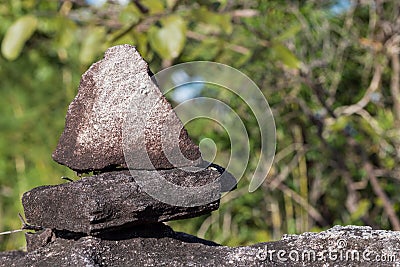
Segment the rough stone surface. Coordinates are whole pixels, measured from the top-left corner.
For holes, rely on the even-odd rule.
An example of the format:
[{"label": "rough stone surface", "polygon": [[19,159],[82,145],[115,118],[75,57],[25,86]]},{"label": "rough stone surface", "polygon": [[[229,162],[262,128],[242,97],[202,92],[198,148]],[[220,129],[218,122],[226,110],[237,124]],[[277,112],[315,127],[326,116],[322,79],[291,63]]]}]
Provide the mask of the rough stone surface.
[{"label": "rough stone surface", "polygon": [[[219,199],[222,187],[217,183],[212,184],[211,191],[196,190],[196,197],[200,198],[217,199],[211,203],[199,206],[189,207],[182,207],[169,205],[151,197],[141,189],[135,181],[138,176],[149,180],[154,179],[161,175],[172,183],[185,187],[206,185],[217,179],[221,175],[218,171],[211,169],[206,169],[196,172],[188,172],[178,169],[156,170],[151,171],[143,170],[119,171],[105,173],[81,179],[73,182],[52,186],[43,186],[32,189],[24,194],[22,200],[26,218],[28,223],[48,228],[95,235],[100,232],[133,225],[167,221],[171,220],[195,217],[216,210],[219,206]],[[161,192],[162,188],[156,189]]]},{"label": "rough stone surface", "polygon": [[44,230],[33,233],[30,232],[25,234],[27,247],[27,251],[29,252],[45,246],[56,239],[56,235],[54,231],[49,228],[44,229]]},{"label": "rough stone surface", "polygon": [[312,266],[400,266],[400,232],[373,230],[369,227],[348,226],[344,227],[337,226],[321,233],[306,233],[299,235],[286,236],[280,241],[261,243],[255,245],[242,247],[225,247],[187,234],[174,232],[165,226],[153,225],[143,230],[129,230],[108,238],[85,236],[77,240],[57,238],[46,245],[28,253],[14,252],[0,253],[0,266],[163,266]]},{"label": "rough stone surface", "polygon": [[[199,164],[201,160],[199,149],[190,139],[180,120],[149,75],[149,69],[147,64],[133,46],[127,45],[121,45],[107,49],[103,59],[91,66],[82,77],[77,96],[70,105],[67,112],[65,129],[61,136],[57,147],[52,156],[55,161],[79,172],[86,172],[97,170],[112,169],[119,166],[127,167],[134,169],[163,169],[175,167],[191,166]],[[123,147],[124,143],[130,156],[130,162],[125,162]],[[126,136],[122,136],[125,131]]]}]

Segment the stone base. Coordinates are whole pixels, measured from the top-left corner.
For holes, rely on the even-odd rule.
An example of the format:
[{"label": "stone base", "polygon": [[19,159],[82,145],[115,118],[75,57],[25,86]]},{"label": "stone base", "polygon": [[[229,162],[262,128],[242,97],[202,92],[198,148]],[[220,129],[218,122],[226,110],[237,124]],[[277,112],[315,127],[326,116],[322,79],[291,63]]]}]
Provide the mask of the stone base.
[{"label": "stone base", "polygon": [[[41,227],[91,235],[96,235],[103,232],[136,225],[162,222],[179,219],[196,217],[218,209],[221,190],[221,184],[215,183],[203,190],[202,185],[210,184],[221,176],[217,170],[209,169],[190,173],[177,169],[166,170],[150,171],[142,170],[109,172],[89,177],[76,181],[53,186],[42,186],[33,189],[23,195],[22,201],[27,222]],[[160,175],[165,176],[165,179],[180,186],[187,187],[197,186],[194,197],[200,199],[215,199],[209,203],[200,206],[186,207],[174,206],[162,202],[150,196],[139,187],[134,178],[138,176],[150,180],[155,180]],[[162,188],[155,189],[162,192]]]},{"label": "stone base", "polygon": [[243,247],[226,247],[187,234],[174,232],[168,227],[161,224],[156,224],[122,231],[115,235],[99,237],[87,236],[82,237],[77,240],[57,237],[44,246],[30,252],[6,252],[0,253],[0,267],[13,266],[377,266],[400,266],[400,232],[373,230],[369,227],[348,226],[344,227],[338,226],[320,233],[306,233],[299,235],[286,235],[280,241],[261,243],[255,245]]}]

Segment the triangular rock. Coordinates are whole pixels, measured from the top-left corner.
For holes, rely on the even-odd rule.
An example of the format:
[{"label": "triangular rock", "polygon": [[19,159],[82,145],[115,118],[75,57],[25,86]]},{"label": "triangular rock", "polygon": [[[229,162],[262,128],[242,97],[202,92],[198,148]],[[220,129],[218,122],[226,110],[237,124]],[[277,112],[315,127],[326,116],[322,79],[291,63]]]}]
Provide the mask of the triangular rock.
[{"label": "triangular rock", "polygon": [[[121,45],[107,49],[103,59],[92,65],[82,77],[77,96],[70,105],[66,117],[66,124],[57,147],[52,156],[55,161],[79,172],[113,169],[117,167],[128,167],[132,169],[164,169],[198,165],[201,161],[200,150],[190,139],[180,120],[149,75],[149,69],[147,64],[133,46],[127,45]],[[128,156],[128,165],[125,160],[124,153]]]}]

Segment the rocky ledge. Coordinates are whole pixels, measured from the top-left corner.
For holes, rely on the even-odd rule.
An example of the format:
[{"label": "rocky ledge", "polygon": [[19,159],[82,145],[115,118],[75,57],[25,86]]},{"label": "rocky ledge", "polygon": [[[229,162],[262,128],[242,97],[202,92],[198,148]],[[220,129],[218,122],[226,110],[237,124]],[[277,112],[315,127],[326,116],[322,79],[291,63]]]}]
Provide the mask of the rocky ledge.
[{"label": "rocky ledge", "polygon": [[177,232],[161,223],[133,227],[111,235],[98,237],[90,236],[72,237],[68,238],[57,233],[50,231],[33,234],[27,234],[27,239],[34,250],[27,252],[6,252],[0,253],[0,266],[126,266],[377,266],[400,266],[400,233],[392,231],[373,230],[369,227],[349,226],[336,226],[326,231],[318,233],[306,233],[299,235],[287,235],[278,241],[261,243],[249,246],[239,247],[227,247],[186,234]]}]

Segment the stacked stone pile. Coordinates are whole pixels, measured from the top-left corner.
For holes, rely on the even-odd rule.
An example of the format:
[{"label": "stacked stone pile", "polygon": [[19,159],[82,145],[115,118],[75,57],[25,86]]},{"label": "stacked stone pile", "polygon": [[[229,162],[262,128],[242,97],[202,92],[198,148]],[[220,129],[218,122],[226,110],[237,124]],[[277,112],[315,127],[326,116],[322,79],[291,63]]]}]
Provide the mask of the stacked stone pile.
[{"label": "stacked stone pile", "polygon": [[[53,156],[54,160],[74,170],[79,174],[92,172],[96,174],[69,183],[52,186],[42,186],[25,193],[22,199],[27,223],[49,229],[57,234],[73,236],[81,236],[90,235],[97,236],[138,225],[152,224],[177,219],[196,217],[217,209],[221,192],[221,168],[203,161],[198,147],[191,140],[179,119],[152,79],[147,64],[133,46],[123,45],[108,49],[103,59],[93,65],[82,77],[77,96],[70,105],[67,114],[65,127]],[[213,196],[210,202],[205,200],[203,205],[174,206],[156,199],[148,194],[138,185],[137,180],[148,181],[156,192],[163,190],[157,182],[160,177],[173,184],[183,187],[196,187],[197,198]],[[235,179],[226,173],[222,177],[230,179],[233,188]],[[200,187],[211,183],[212,186],[202,191]]]}]

